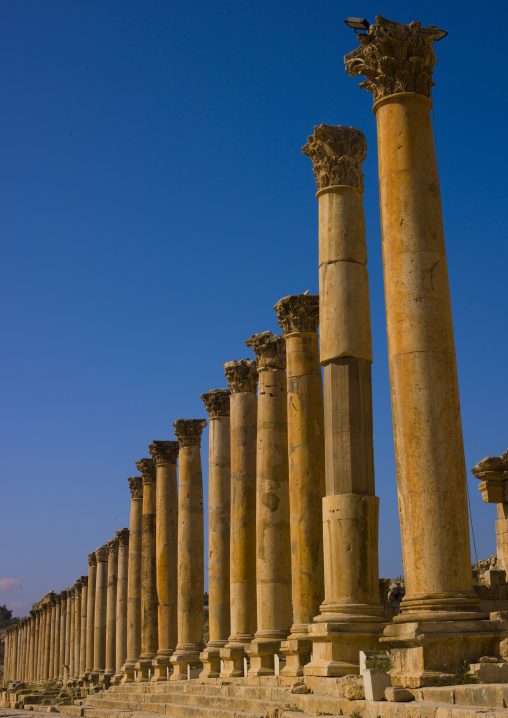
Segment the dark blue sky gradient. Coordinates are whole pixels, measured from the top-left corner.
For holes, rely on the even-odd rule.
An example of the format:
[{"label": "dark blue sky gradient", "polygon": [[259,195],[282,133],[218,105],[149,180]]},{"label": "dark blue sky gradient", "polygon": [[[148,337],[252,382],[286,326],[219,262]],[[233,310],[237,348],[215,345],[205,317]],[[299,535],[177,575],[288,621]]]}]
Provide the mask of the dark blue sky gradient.
[{"label": "dark blue sky gradient", "polygon": [[[388,577],[402,573],[389,389],[380,235],[375,121],[371,95],[345,74],[342,56],[358,44],[342,20],[349,15],[420,21],[446,28],[451,34],[437,45],[434,98],[439,165],[454,315],[467,468],[488,454],[499,454],[507,447],[507,227],[505,51],[499,28],[490,23],[498,3],[488,4],[488,16],[473,2],[268,2],[264,0],[178,3],[171,0],[4,0],[0,5],[1,110],[2,364],[2,463],[0,576],[18,579],[24,587],[0,595],[21,616],[49,589],[59,591],[87,572],[86,555],[129,523],[128,480],[151,440],[173,438],[173,419],[207,416],[199,394],[225,384],[223,362],[253,355],[243,341],[259,330],[278,331],[273,305],[285,295],[318,290],[317,206],[311,162],[299,151],[317,123],[352,125],[365,131],[369,149],[364,168],[374,354],[373,387],[377,493],[380,497],[380,574]],[[475,478],[468,476],[479,557],[495,552],[495,508],[482,503]],[[205,429],[202,452],[206,487],[208,433]]]}]

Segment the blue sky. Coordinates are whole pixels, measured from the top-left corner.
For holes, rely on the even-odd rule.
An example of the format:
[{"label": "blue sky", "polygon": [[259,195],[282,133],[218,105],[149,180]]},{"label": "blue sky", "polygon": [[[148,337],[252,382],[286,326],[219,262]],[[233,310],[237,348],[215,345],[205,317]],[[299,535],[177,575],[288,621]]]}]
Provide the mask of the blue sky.
[{"label": "blue sky", "polygon": [[[489,20],[502,12],[501,3],[489,3],[488,16],[473,2],[268,2],[264,0],[180,3],[167,0],[4,0],[0,5],[1,158],[0,227],[2,242],[2,487],[1,491],[0,598],[22,616],[48,589],[59,591],[87,572],[87,554],[128,524],[130,496],[127,481],[152,440],[173,438],[173,420],[207,416],[199,394],[224,385],[223,362],[252,355],[243,342],[255,332],[278,329],[272,306],[284,295],[318,290],[317,204],[311,163],[300,151],[315,124],[348,124],[364,131],[369,147],[364,169],[374,354],[373,375],[376,484],[380,502],[380,572],[383,577],[402,574],[390,404],[380,238],[375,121],[371,96],[344,72],[343,55],[358,44],[342,20],[349,15],[437,24],[451,33],[437,45],[434,97],[438,154],[455,328],[467,468],[486,455],[499,454],[507,447],[506,325],[507,201],[506,95],[503,84],[504,50],[498,27]],[[468,476],[479,558],[495,552],[495,507],[483,504],[474,477]],[[207,429],[202,450],[206,486]]]}]

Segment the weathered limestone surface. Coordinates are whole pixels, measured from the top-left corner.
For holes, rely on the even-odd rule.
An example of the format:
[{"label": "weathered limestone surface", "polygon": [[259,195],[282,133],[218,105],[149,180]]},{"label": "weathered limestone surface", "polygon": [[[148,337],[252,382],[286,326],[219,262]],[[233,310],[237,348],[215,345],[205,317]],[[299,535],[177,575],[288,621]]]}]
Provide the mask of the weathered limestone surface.
[{"label": "weathered limestone surface", "polygon": [[226,389],[216,389],[200,396],[209,415],[209,550],[208,566],[209,586],[209,640],[200,657],[204,667],[200,677],[216,678],[220,676],[220,650],[226,645],[230,632],[230,527],[231,493],[230,391]]},{"label": "weathered limestone surface", "polygon": [[317,127],[302,151],[312,159],[318,189],[319,213],[320,316],[321,332],[320,360],[324,368],[325,496],[323,501],[324,559],[325,599],[309,630],[313,643],[313,659],[303,670],[306,676],[340,676],[358,672],[358,651],[377,648],[383,620],[378,585],[378,500],[374,494],[374,478],[371,373],[372,356],[369,293],[363,198],[363,172],[361,168],[367,149],[362,131],[350,127],[321,125]]},{"label": "weathered limestone surface", "polygon": [[407,592],[401,604],[401,613],[386,629],[383,641],[392,648],[393,684],[414,687],[432,682],[439,673],[449,674],[462,660],[476,661],[481,655],[496,653],[496,627],[479,611],[479,601],[472,590],[464,456],[452,318],[439,186],[430,116],[432,73],[436,60],[432,43],[444,35],[438,27],[395,23],[378,16],[366,35],[358,35],[361,47],[345,56],[345,64],[350,75],[363,75],[368,79],[361,85],[373,92],[377,124],[382,238],[391,392],[404,571]]},{"label": "weathered limestone surface", "polygon": [[121,683],[122,678],[122,667],[126,659],[127,653],[127,612],[128,590],[128,571],[129,549],[129,528],[123,528],[116,531],[116,538],[118,541],[118,552],[116,602],[115,655],[115,673],[111,680],[112,685]]},{"label": "weathered limestone surface", "polygon": [[178,644],[170,659],[173,666],[173,673],[170,680],[179,681],[196,676],[195,671],[199,670],[201,665],[199,656],[202,648],[204,596],[204,553],[203,497],[201,459],[200,452],[201,433],[206,425],[206,419],[177,419],[173,425],[180,447],[178,531]]},{"label": "weathered limestone surface", "polygon": [[156,510],[155,467],[153,459],[146,458],[136,462],[136,468],[142,473],[143,489],[141,568],[141,653],[136,664],[136,682],[148,680],[153,660],[156,656],[158,645],[158,621],[156,575]]},{"label": "weathered limestone surface", "polygon": [[281,641],[287,637],[291,624],[291,554],[289,524],[289,479],[287,437],[287,405],[286,350],[283,336],[273,334],[269,331],[253,335],[246,343],[256,354],[259,379],[258,394],[256,475],[256,570],[257,592],[257,629],[248,651],[250,658],[249,676],[273,675],[275,671],[274,656],[279,653]]},{"label": "weathered limestone surface", "polygon": [[322,508],[322,500],[325,493],[323,392],[318,343],[319,299],[317,295],[302,294],[283,298],[274,307],[286,340],[289,483],[293,622],[288,640],[282,644],[282,651],[286,656],[286,664],[282,674],[295,677],[303,675],[303,667],[310,659],[312,644],[308,635],[308,625],[317,613],[324,596]]},{"label": "weathered limestone surface", "polygon": [[141,477],[129,477],[129,484],[131,496],[129,545],[128,578],[127,619],[127,657],[122,669],[123,675],[122,684],[133,682],[134,678],[135,665],[141,651],[141,557],[143,485]]},{"label": "weathered limestone surface", "polygon": [[156,466],[156,583],[158,602],[158,646],[157,655],[153,662],[154,668],[153,682],[168,680],[168,668],[170,664],[170,657],[174,651],[178,640],[177,629],[177,599],[178,587],[176,579],[178,562],[177,548],[178,514],[177,464],[179,449],[178,441],[155,441],[148,447]]},{"label": "weathered limestone surface", "polygon": [[256,600],[256,459],[257,405],[256,388],[258,377],[255,360],[244,359],[229,362],[224,365],[225,374],[231,394],[230,402],[231,454],[231,504],[230,583],[231,611],[231,634],[226,645],[221,651],[224,667],[221,674],[223,678],[243,676],[245,652],[254,636],[257,623]]}]

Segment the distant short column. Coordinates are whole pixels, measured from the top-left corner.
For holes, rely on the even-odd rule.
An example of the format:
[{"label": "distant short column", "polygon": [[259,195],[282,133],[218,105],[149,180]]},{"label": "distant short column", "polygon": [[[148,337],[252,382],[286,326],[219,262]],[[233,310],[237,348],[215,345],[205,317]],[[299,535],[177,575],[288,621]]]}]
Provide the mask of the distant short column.
[{"label": "distant short column", "polygon": [[50,601],[46,606],[46,622],[45,627],[44,650],[44,680],[48,681],[50,677],[49,671],[50,667],[50,660],[51,638],[51,614],[52,602]]},{"label": "distant short column", "polygon": [[116,531],[116,537],[118,540],[118,562],[117,585],[116,620],[116,630],[115,673],[111,680],[112,685],[118,685],[121,681],[123,676],[122,667],[125,661],[127,653],[127,614],[128,580],[129,540],[129,528],[124,528]]},{"label": "distant short column", "polygon": [[123,677],[122,684],[134,682],[135,666],[141,651],[141,556],[142,534],[142,510],[143,488],[141,477],[129,477],[129,485],[131,494],[128,570],[127,626],[127,656],[122,669]]},{"label": "distant short column", "polygon": [[61,605],[61,599],[59,594],[55,594],[54,622],[54,632],[53,651],[52,674],[53,680],[57,681],[59,677],[60,651],[60,627]]},{"label": "distant short column", "polygon": [[163,441],[153,441],[149,448],[150,453],[155,463],[156,471],[156,579],[158,606],[158,646],[157,655],[153,662],[154,670],[152,681],[167,681],[170,664],[170,658],[176,647],[178,639],[177,618],[177,605],[178,585],[175,579],[178,569],[177,550],[178,512],[177,466],[179,450],[178,441]]},{"label": "distant short column", "polygon": [[116,614],[117,592],[118,562],[118,551],[119,543],[117,537],[107,541],[108,557],[107,609],[106,610],[106,650],[105,671],[100,680],[106,685],[110,684],[111,679],[115,673],[116,665]]},{"label": "distant short column", "polygon": [[65,661],[65,647],[66,625],[66,617],[67,595],[66,589],[59,593],[60,603],[60,619],[59,642],[58,678],[57,679],[59,683],[63,683],[63,669]]},{"label": "distant short column", "polygon": [[81,576],[81,617],[80,640],[79,668],[78,675],[81,681],[83,681],[85,676],[86,660],[87,627],[88,595],[88,576]]},{"label": "distant short column", "polygon": [[30,682],[34,682],[34,672],[35,650],[35,637],[36,615],[33,609],[30,612],[30,640],[29,663],[29,670],[28,679]]},{"label": "distant short column", "polygon": [[94,641],[95,619],[95,603],[96,581],[97,564],[95,551],[87,554],[88,562],[88,576],[87,599],[86,643],[85,658],[85,681],[90,684],[94,666]]},{"label": "distant short column", "polygon": [[71,644],[71,625],[72,603],[72,589],[68,588],[66,591],[66,598],[67,596],[66,605],[65,628],[65,656],[63,674],[64,678],[63,679],[64,685],[68,682],[70,675]]},{"label": "distant short column", "polygon": [[201,665],[199,656],[202,648],[204,597],[204,547],[202,474],[200,448],[202,430],[206,425],[206,419],[177,419],[173,425],[180,447],[178,531],[178,643],[170,661],[174,668],[170,681],[178,681],[196,677]]},{"label": "distant short column", "polygon": [[78,579],[74,584],[75,593],[74,602],[74,655],[73,672],[72,676],[75,681],[79,677],[80,659],[81,633],[81,594],[82,588],[81,579]]},{"label": "distant short column", "polygon": [[96,573],[95,606],[94,635],[94,666],[92,678],[93,682],[98,682],[100,675],[104,674],[106,655],[106,636],[107,602],[108,564],[108,550],[106,544],[95,551],[97,564]]}]

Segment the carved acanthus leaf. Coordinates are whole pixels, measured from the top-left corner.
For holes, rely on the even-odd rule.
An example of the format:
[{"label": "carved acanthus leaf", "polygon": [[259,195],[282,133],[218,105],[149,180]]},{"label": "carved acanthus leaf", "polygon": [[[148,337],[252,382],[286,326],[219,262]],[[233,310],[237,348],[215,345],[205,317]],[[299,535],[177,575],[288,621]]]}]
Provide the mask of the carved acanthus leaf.
[{"label": "carved acanthus leaf", "polygon": [[88,576],[81,576],[81,582],[82,588],[84,588],[88,586]]},{"label": "carved acanthus leaf", "polygon": [[88,560],[88,565],[91,566],[95,566],[96,564],[96,554],[94,551],[93,553],[89,553],[87,554]]},{"label": "carved acanthus leaf", "polygon": [[156,465],[171,464],[176,464],[178,459],[179,447],[178,441],[154,440],[149,446],[149,451]]},{"label": "carved acanthus leaf", "polygon": [[201,398],[204,403],[210,418],[226,417],[230,415],[230,399],[231,393],[229,389],[221,388],[219,389],[215,389],[201,395]]},{"label": "carved acanthus leaf", "polygon": [[284,336],[293,332],[308,332],[317,333],[319,322],[319,296],[306,294],[292,295],[283,298],[273,307],[278,317],[278,322],[283,331]]},{"label": "carved acanthus leaf", "polygon": [[253,349],[257,357],[257,367],[258,371],[270,369],[285,369],[286,365],[286,347],[283,335],[273,335],[270,330],[261,333],[255,334],[249,339],[245,341],[245,344]]},{"label": "carved acanthus leaf", "polygon": [[115,556],[118,554],[118,550],[119,544],[118,538],[113,538],[109,540],[108,540],[106,544],[108,550],[109,556]]},{"label": "carved acanthus leaf", "polygon": [[107,545],[103,545],[102,547],[97,548],[96,552],[96,556],[97,562],[107,562],[108,558],[108,550]]},{"label": "carved acanthus leaf", "polygon": [[255,360],[247,359],[229,361],[224,364],[224,369],[229,388],[232,393],[256,393],[257,388],[258,374],[257,368]]},{"label": "carved acanthus leaf", "polygon": [[130,533],[128,528],[123,528],[121,529],[116,531],[116,536],[118,540],[119,544],[119,546],[128,546],[129,544],[129,533]]},{"label": "carved acanthus leaf", "polygon": [[200,444],[202,432],[207,423],[206,419],[185,419],[181,418],[176,420],[173,424],[174,429],[179,441],[180,447],[201,445]]},{"label": "carved acanthus leaf", "polygon": [[376,15],[376,24],[370,26],[368,34],[357,34],[361,46],[346,55],[344,59],[347,73],[351,76],[362,75],[368,78],[358,86],[373,92],[374,101],[396,93],[411,92],[421,94],[430,97],[433,84],[432,77],[436,59],[433,46],[434,41],[442,38],[445,33],[433,24],[423,29],[420,22],[412,22],[408,25],[391,21]]},{"label": "carved acanthus leaf", "polygon": [[333,186],[345,185],[357,188],[363,193],[364,175],[361,166],[366,157],[367,147],[365,136],[361,131],[355,128],[344,126],[332,126],[322,124],[314,128],[314,134],[308,137],[308,142],[301,151],[309,157],[313,163],[313,169],[318,190]]},{"label": "carved acanthus leaf", "polygon": [[131,493],[131,499],[141,499],[143,496],[143,484],[141,475],[136,477],[129,477],[128,482],[129,482],[129,486]]},{"label": "carved acanthus leaf", "polygon": [[141,472],[142,476],[142,483],[152,483],[156,481],[155,463],[153,459],[149,458],[144,458],[136,462],[136,468]]}]

